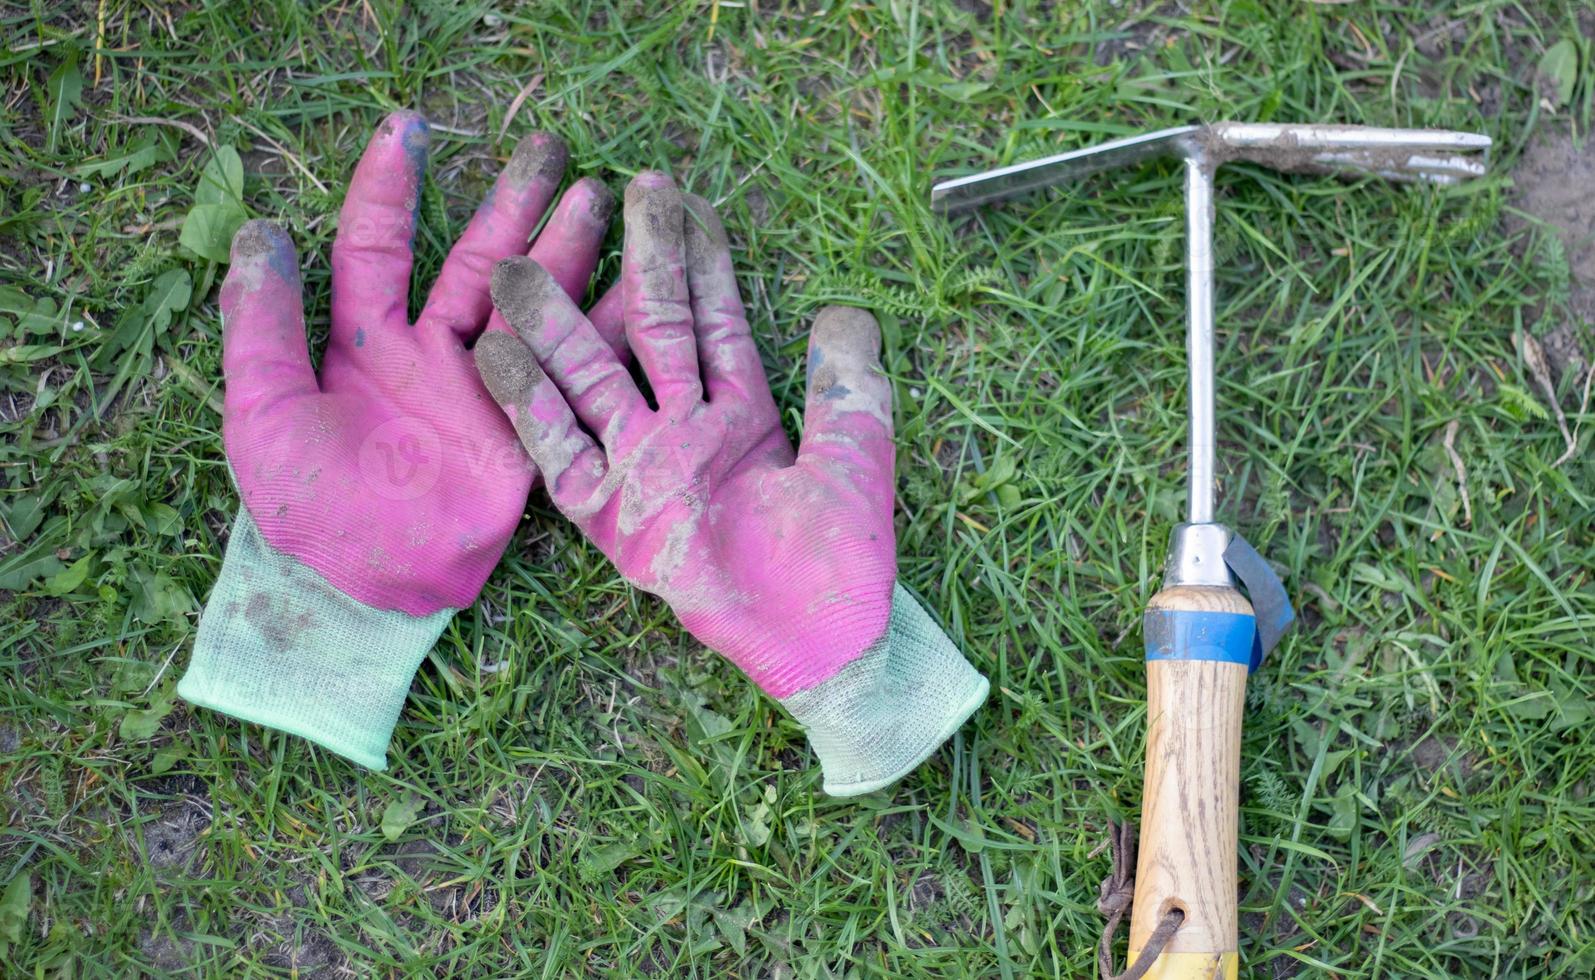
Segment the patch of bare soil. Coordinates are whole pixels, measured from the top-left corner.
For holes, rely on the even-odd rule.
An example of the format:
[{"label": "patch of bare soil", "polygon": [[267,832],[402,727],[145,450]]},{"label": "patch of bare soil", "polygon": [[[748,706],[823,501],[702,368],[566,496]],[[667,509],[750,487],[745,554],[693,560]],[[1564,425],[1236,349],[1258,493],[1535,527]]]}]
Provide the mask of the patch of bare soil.
[{"label": "patch of bare soil", "polygon": [[1589,323],[1595,320],[1595,193],[1595,141],[1587,138],[1577,143],[1567,130],[1543,128],[1514,168],[1515,206],[1538,219],[1557,234],[1565,250],[1572,278],[1570,302],[1574,316],[1581,322],[1562,324],[1541,339],[1551,366],[1560,377],[1570,370],[1579,374],[1594,349]]},{"label": "patch of bare soil", "polygon": [[1448,776],[1464,785],[1479,768],[1478,756],[1460,749],[1458,739],[1446,736],[1427,736],[1411,745],[1411,759],[1414,766],[1433,776]]},{"label": "patch of bare soil", "polygon": [[254,937],[254,948],[262,949],[262,961],[269,966],[301,978],[319,978],[346,975],[347,961],[333,940],[318,930],[298,926],[291,915],[282,915],[261,923]]},{"label": "patch of bare soil", "polygon": [[1102,68],[1118,61],[1132,61],[1147,51],[1157,49],[1170,43],[1170,39],[1187,36],[1188,32],[1169,25],[1166,20],[1176,13],[1177,5],[1159,1],[1135,9],[1121,11],[1122,19],[1110,26],[1111,36],[1096,43],[1092,52],[1092,63]]},{"label": "patch of bare soil", "polygon": [[197,798],[188,798],[173,803],[164,808],[159,817],[142,825],[145,864],[159,872],[189,873],[202,846],[202,836],[209,827],[212,819],[209,801]]},{"label": "patch of bare soil", "polygon": [[191,925],[185,913],[179,913],[178,917],[167,927],[148,926],[140,931],[138,946],[146,963],[161,971],[177,973],[193,967],[196,961],[194,941],[185,935],[191,931]]}]

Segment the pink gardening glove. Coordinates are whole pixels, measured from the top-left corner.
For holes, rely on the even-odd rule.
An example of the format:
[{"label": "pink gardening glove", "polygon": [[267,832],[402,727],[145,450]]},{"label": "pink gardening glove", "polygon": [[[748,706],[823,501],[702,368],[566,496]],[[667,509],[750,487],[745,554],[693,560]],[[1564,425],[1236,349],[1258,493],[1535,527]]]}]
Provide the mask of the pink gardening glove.
[{"label": "pink gardening glove", "polygon": [[984,699],[988,686],[896,579],[891,386],[879,369],[880,334],[872,316],[837,306],[820,311],[811,334],[805,433],[796,454],[784,431],[743,309],[724,232],[712,208],[700,198],[681,195],[667,176],[644,172],[626,190],[622,286],[626,337],[659,406],[653,409],[618,358],[544,265],[525,259],[506,260],[493,276],[492,299],[519,336],[486,335],[475,349],[483,379],[544,473],[554,504],[592,539],[628,580],[666,600],[692,635],[731,660],[804,724],[823,768],[826,792],[846,796],[886,786],[925,759]]},{"label": "pink gardening glove", "polygon": [[[466,345],[487,328],[507,329],[491,310],[488,279],[497,260],[526,253],[528,241],[559,188],[568,159],[563,142],[542,132],[524,138],[444,264],[416,322],[407,319],[414,236],[430,130],[420,115],[401,111],[384,119],[354,172],[332,250],[331,330],[318,376],[307,349],[298,260],[288,235],[271,223],[253,220],[238,231],[221,297],[226,384],[223,435],[227,456],[243,502],[218,581],[201,621],[192,664],[178,689],[187,700],[302,735],[367,766],[384,768],[386,744],[416,667],[454,611],[473,603],[520,520],[535,472],[506,420],[485,394]],[[587,178],[566,192],[530,251],[570,298],[584,296],[613,210],[613,196],[598,181]],[[598,317],[618,334],[618,314]]]}]

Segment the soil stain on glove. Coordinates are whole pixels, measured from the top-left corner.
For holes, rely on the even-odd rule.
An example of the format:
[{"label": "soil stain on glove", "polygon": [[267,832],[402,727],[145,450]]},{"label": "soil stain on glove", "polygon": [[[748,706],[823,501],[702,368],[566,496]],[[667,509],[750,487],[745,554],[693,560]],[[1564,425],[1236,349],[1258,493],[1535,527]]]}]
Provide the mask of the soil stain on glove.
[{"label": "soil stain on glove", "polygon": [[511,336],[495,332],[484,335],[475,347],[474,354],[477,367],[485,386],[496,402],[507,408],[512,407],[523,410],[533,388],[545,377],[528,347]]},{"label": "soil stain on glove", "polygon": [[518,142],[503,172],[503,178],[512,185],[523,186],[538,179],[557,184],[568,165],[569,155],[567,146],[563,140],[549,133],[538,131],[530,134]]}]

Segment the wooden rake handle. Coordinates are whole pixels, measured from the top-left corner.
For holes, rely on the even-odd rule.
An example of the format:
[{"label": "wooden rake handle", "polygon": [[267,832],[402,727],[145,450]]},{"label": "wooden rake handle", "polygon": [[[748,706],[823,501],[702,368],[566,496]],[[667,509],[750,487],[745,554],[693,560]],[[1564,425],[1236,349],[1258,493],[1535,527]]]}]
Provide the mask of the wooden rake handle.
[{"label": "wooden rake handle", "polygon": [[1155,980],[1234,980],[1238,974],[1237,877],[1239,755],[1244,694],[1256,626],[1252,606],[1240,592],[1229,587],[1179,586],[1162,589],[1149,603],[1145,621],[1148,679],[1148,744],[1129,953],[1134,963],[1158,924],[1172,908],[1182,910],[1185,918],[1146,976]]}]

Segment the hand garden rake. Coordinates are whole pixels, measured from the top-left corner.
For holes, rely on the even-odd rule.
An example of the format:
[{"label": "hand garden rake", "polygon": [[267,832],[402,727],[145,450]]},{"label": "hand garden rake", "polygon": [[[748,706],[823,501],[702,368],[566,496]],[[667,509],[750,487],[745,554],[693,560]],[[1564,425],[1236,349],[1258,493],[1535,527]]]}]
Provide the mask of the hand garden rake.
[{"label": "hand garden rake", "polygon": [[[1215,171],[1225,163],[1241,161],[1289,172],[1326,173],[1451,184],[1483,175],[1490,138],[1474,133],[1334,125],[1226,123],[1168,129],[936,184],[931,201],[940,210],[952,212],[1161,156],[1182,160],[1185,179],[1189,406],[1188,519],[1174,529],[1162,589],[1149,601],[1144,620],[1148,682],[1148,744],[1129,953],[1132,966],[1124,976],[1187,980],[1238,976],[1237,865],[1240,736],[1246,679],[1294,618],[1284,588],[1258,552],[1215,518],[1215,419],[1212,225]],[[1102,971],[1111,974],[1112,917],[1103,942]]]}]

